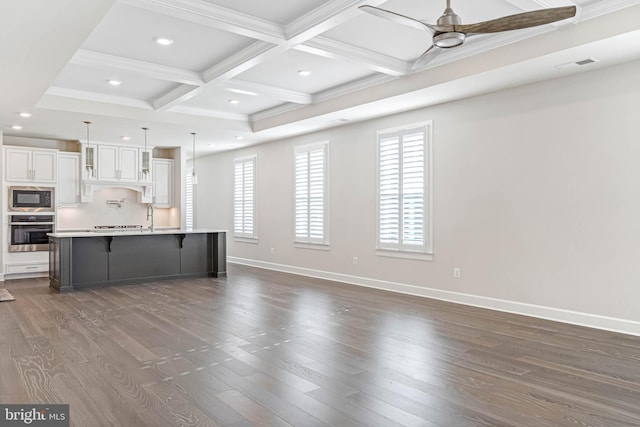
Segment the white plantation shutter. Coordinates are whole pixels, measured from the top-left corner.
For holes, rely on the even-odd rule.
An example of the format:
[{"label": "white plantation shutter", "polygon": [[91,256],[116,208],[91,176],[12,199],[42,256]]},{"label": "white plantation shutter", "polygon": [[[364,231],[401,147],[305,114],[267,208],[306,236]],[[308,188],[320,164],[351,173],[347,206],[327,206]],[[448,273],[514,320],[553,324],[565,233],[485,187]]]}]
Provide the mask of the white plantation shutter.
[{"label": "white plantation shutter", "polygon": [[234,176],[234,234],[236,237],[249,238],[256,238],[255,219],[255,186],[256,164],[256,156],[247,158],[235,159]]},{"label": "white plantation shutter", "polygon": [[303,243],[327,244],[328,236],[326,223],[327,218],[327,142],[303,146],[295,148],[295,241]]},{"label": "white plantation shutter", "polygon": [[429,198],[427,193],[428,161],[429,146],[427,124],[405,129],[379,132],[378,138],[378,249],[420,252],[430,252],[430,229],[427,215]]}]

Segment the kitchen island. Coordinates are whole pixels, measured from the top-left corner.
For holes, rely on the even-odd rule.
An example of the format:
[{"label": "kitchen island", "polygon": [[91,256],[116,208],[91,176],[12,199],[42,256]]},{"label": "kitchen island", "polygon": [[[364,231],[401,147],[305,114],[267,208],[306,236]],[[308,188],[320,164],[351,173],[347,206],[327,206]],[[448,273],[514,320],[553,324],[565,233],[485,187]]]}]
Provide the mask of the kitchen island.
[{"label": "kitchen island", "polygon": [[50,288],[60,292],[67,292],[84,288],[149,282],[158,280],[197,277],[226,277],[226,230],[149,230],[94,232],[58,232],[49,234],[49,270]]}]

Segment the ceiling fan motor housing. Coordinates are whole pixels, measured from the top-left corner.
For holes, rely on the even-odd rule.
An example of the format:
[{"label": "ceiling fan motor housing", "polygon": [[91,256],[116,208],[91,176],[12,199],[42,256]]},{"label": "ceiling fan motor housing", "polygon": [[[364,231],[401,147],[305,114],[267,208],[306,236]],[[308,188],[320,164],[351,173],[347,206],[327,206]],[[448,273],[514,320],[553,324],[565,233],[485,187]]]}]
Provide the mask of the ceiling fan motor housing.
[{"label": "ceiling fan motor housing", "polygon": [[444,49],[456,47],[464,43],[466,36],[464,33],[458,32],[445,32],[434,35],[433,40],[433,44],[438,47]]},{"label": "ceiling fan motor housing", "polygon": [[[463,32],[451,31],[449,32],[440,32],[435,34],[433,38],[433,44],[440,48],[450,48],[458,46],[464,43],[466,36]],[[443,15],[438,18],[437,23],[438,26],[450,26],[461,25],[461,19],[449,6],[444,11]]]}]

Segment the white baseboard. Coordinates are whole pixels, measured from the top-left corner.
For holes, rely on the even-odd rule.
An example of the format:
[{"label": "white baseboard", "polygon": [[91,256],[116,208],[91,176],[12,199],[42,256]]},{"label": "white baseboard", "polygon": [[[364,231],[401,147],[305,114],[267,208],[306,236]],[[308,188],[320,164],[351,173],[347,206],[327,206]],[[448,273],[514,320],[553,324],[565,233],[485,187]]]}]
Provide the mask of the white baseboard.
[{"label": "white baseboard", "polygon": [[544,319],[626,334],[640,336],[640,322],[629,320],[598,315],[524,303],[469,294],[429,288],[350,275],[268,262],[228,256],[228,262],[261,268],[340,282],[361,286],[451,302]]}]

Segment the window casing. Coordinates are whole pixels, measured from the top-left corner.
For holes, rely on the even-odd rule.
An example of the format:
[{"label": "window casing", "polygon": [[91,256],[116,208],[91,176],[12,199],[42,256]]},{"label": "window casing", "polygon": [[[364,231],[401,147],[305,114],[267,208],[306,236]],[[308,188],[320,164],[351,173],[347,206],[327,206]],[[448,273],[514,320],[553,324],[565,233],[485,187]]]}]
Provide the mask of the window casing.
[{"label": "window casing", "polygon": [[328,214],[328,141],[296,147],[294,151],[295,165],[294,200],[295,234],[295,242],[304,244],[329,245]]},{"label": "window casing", "polygon": [[256,174],[257,156],[251,156],[235,159],[234,165],[234,237],[242,239],[257,239],[256,221]]},{"label": "window casing", "polygon": [[432,245],[431,132],[431,122],[417,124],[378,132],[377,151],[378,155],[377,240],[378,255],[413,257],[410,254],[424,255],[423,259],[431,259]]}]

